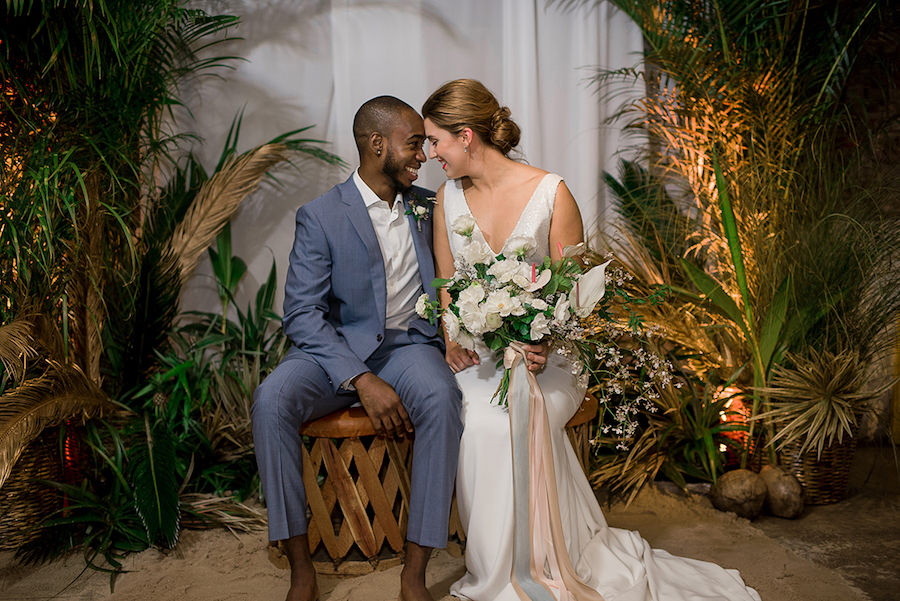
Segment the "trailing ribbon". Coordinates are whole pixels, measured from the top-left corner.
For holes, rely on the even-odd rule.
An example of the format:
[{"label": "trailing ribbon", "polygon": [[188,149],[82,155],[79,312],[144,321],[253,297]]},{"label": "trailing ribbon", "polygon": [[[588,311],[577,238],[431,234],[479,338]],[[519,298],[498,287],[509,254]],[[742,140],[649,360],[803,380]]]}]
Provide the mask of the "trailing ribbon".
[{"label": "trailing ribbon", "polygon": [[602,596],[579,580],[569,557],[564,540],[550,435],[549,421],[543,396],[535,374],[526,369],[526,352],[522,343],[512,342],[504,354],[504,367],[511,370],[508,396],[512,449],[514,504],[514,534],[511,582],[522,601],[555,601],[553,590],[557,591],[559,601],[603,601]]}]

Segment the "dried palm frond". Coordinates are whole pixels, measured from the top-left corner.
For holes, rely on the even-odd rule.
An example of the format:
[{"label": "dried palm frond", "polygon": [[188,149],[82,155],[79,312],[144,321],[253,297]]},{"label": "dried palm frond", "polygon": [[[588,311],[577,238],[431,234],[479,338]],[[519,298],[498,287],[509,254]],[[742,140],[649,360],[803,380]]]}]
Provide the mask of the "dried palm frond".
[{"label": "dried palm frond", "polygon": [[13,322],[0,326],[0,362],[14,381],[20,381],[24,375],[29,360],[37,358],[38,354],[32,332],[32,323],[26,318],[19,318]]},{"label": "dried palm frond", "polygon": [[221,227],[232,217],[244,198],[255,190],[262,179],[272,167],[288,158],[288,148],[284,143],[268,144],[252,149],[229,161],[214,175],[203,184],[188,212],[173,234],[169,246],[172,256],[178,263],[182,281],[186,280],[195,268],[207,247],[212,243]]},{"label": "dried palm frond", "polygon": [[28,444],[46,428],[58,425],[70,419],[85,419],[96,416],[110,406],[103,393],[96,389],[81,372],[56,365],[42,376],[31,379],[0,396],[0,488],[4,484],[17,460]]},{"label": "dried palm frond", "polygon": [[182,510],[184,514],[182,525],[186,528],[200,528],[223,527],[229,530],[233,535],[237,532],[254,532],[265,528],[267,523],[265,512],[260,508],[247,505],[233,499],[199,493],[182,494],[180,498]]},{"label": "dried palm frond", "polygon": [[658,432],[653,428],[647,428],[633,444],[627,455],[619,454],[613,455],[602,461],[593,469],[590,475],[590,480],[593,486],[597,487],[607,485],[611,495],[627,495],[625,502],[626,506],[630,504],[641,489],[646,483],[654,480],[666,460],[666,455],[659,450],[659,443]]}]

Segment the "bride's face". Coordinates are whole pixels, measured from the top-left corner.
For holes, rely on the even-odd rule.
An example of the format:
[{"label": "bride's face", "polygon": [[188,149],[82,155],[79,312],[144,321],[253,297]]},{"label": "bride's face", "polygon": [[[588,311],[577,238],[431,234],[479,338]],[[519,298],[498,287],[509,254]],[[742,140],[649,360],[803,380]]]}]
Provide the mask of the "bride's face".
[{"label": "bride's face", "polygon": [[457,135],[435,125],[429,118],[424,119],[426,135],[428,142],[428,157],[439,161],[448,178],[456,179],[466,175],[470,157],[466,150],[467,145],[463,136]]}]

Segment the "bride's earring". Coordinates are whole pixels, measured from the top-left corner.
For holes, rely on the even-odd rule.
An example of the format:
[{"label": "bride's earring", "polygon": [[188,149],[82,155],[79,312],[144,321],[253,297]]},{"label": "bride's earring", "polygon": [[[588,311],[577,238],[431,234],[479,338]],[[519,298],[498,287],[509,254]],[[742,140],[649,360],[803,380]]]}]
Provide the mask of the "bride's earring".
[{"label": "bride's earring", "polygon": [[464,153],[467,153],[468,151],[468,145],[465,145],[464,148]]}]

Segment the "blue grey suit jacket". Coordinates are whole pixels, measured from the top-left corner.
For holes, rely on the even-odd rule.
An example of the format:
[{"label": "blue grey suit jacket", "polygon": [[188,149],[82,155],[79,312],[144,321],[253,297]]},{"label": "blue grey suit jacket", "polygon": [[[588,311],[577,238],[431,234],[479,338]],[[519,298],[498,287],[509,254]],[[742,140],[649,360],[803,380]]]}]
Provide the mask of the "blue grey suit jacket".
[{"label": "blue grey suit jacket", "polygon": [[[315,360],[327,373],[336,392],[343,381],[369,370],[364,363],[383,342],[385,328],[386,288],[384,263],[376,235],[363,200],[351,177],[297,210],[295,237],[286,280],[283,325],[285,333],[294,345]],[[422,219],[420,232],[412,215],[408,217],[424,290],[433,301],[437,291],[430,285],[435,277],[433,256],[431,206],[427,219]],[[409,325],[409,335],[415,341],[442,344],[436,325],[417,317]],[[434,193],[414,185],[404,196],[404,210],[409,207],[410,199],[416,196],[423,201]]]}]

